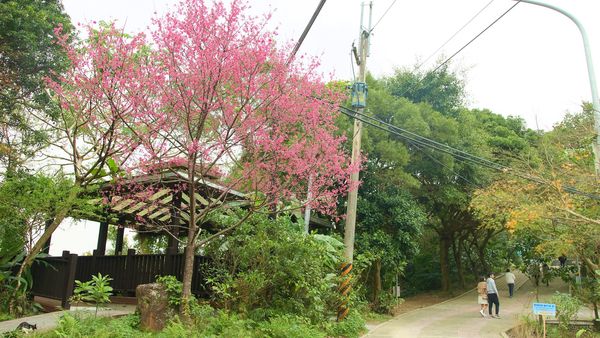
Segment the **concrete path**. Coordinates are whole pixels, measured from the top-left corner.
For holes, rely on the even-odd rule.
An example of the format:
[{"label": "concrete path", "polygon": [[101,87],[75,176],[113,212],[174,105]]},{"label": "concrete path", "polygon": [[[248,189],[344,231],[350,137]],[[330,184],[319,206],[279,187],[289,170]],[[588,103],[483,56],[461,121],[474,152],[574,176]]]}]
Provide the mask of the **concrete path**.
[{"label": "concrete path", "polygon": [[[0,322],[0,334],[1,334],[15,330],[20,323],[25,322],[32,324],[36,324],[38,331],[44,331],[56,328],[60,317],[66,313],[94,316],[94,308],[88,307],[83,308],[79,307],[72,307],[71,310],[46,313],[38,315]],[[110,304],[98,311],[98,316],[105,317],[121,316],[133,313],[135,310],[135,305]]]},{"label": "concrete path", "polygon": [[[531,304],[535,297],[535,287],[530,283],[525,275],[515,271],[516,279],[516,290],[513,298],[509,298],[507,287],[502,276],[497,279],[496,283],[500,293],[500,313],[501,319],[483,318],[478,312],[480,308],[477,302],[477,295],[475,289],[453,299],[435,305],[405,313],[375,327],[364,337],[375,338],[388,338],[392,337],[405,338],[419,337],[424,338],[451,338],[466,337],[470,338],[483,337],[500,337],[502,332],[515,326],[520,316],[528,314],[531,310]],[[540,287],[540,295],[552,294],[556,289],[553,284],[549,287]],[[554,283],[563,284],[559,281]]]}]

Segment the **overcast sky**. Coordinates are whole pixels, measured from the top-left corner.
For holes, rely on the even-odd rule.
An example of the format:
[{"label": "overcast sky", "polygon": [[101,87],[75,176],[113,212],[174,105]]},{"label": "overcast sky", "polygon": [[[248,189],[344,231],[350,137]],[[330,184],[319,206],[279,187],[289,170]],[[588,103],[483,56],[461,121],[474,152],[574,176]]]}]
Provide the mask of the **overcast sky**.
[{"label": "overcast sky", "polygon": [[[453,68],[465,74],[469,107],[486,108],[503,115],[515,115],[524,118],[530,128],[549,129],[564,116],[565,111],[577,111],[583,100],[592,101],[582,40],[577,27],[565,16],[546,8],[521,2],[516,7],[453,59]],[[367,62],[367,69],[376,76],[391,75],[395,68],[412,67],[429,56],[490,1],[486,0],[398,0],[374,30],[371,42],[371,55]],[[334,73],[335,79],[352,79],[352,71],[349,52],[352,42],[358,39],[361,0],[328,0],[299,52],[321,57],[323,74]],[[74,22],[117,20],[129,32],[144,31],[156,11],[159,15],[175,5],[175,0],[63,0],[66,11]],[[315,0],[292,1],[288,0],[251,0],[252,12],[258,14],[273,11],[273,27],[278,26],[281,42],[298,39],[319,1]],[[587,29],[591,44],[595,68],[600,71],[600,20],[596,19],[600,11],[600,0],[541,0],[546,3],[561,7],[576,16]],[[432,68],[436,61],[451,55],[516,2],[512,0],[494,0],[480,15],[427,63],[422,69]],[[377,21],[394,0],[375,0],[373,6],[373,22]],[[97,226],[86,225],[86,233],[97,233]],[[60,244],[63,239],[57,238],[55,242]],[[95,246],[94,237],[91,249]]]}]

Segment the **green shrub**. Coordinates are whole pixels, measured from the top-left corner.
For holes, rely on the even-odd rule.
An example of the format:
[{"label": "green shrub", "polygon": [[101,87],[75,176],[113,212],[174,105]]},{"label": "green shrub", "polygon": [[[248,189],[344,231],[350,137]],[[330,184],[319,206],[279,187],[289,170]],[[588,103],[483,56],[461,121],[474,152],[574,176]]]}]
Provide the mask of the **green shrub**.
[{"label": "green shrub", "polygon": [[[88,337],[110,338],[115,337],[163,337],[167,338],[176,337],[186,338],[191,337],[265,337],[284,338],[325,337],[358,337],[364,330],[364,321],[356,310],[352,310],[349,316],[342,322],[327,321],[316,324],[311,323],[309,319],[303,316],[276,314],[270,311],[263,312],[259,311],[252,313],[253,317],[242,317],[237,314],[221,310],[217,310],[207,305],[201,305],[194,301],[191,307],[192,323],[182,323],[177,316],[170,321],[162,332],[156,333],[143,332],[139,330],[139,323],[140,319],[138,315],[128,315],[116,319],[110,318],[98,318],[91,316],[80,316],[67,313],[60,318],[57,328],[53,332],[37,333],[37,337],[71,337],[75,338]],[[253,318],[266,318],[260,321]]]},{"label": "green shrub", "polygon": [[2,312],[0,312],[0,321],[3,321],[10,320],[14,319],[14,316],[13,316],[8,313]]},{"label": "green shrub", "polygon": [[112,294],[113,289],[109,284],[112,279],[107,275],[103,276],[99,272],[96,276],[92,275],[92,280],[86,282],[82,282],[78,280],[75,281],[74,295],[71,297],[71,301],[75,302],[82,301],[87,301],[95,303],[95,316],[97,315],[98,309],[101,304],[105,304],[110,302],[110,297]]},{"label": "green shrub", "polygon": [[326,327],[326,331],[328,336],[333,337],[348,337],[346,338],[359,337],[365,330],[365,321],[362,316],[358,311],[354,310],[350,310],[348,316],[343,320],[339,322],[328,323]]},{"label": "green shrub", "polygon": [[283,315],[271,317],[268,321],[260,322],[258,328],[262,336],[277,338],[294,338],[317,337],[325,337],[325,333],[320,330],[315,326],[311,325],[310,321],[306,318],[290,315]]},{"label": "green shrub", "polygon": [[582,305],[580,300],[568,294],[556,292],[556,294],[552,297],[551,302],[556,304],[557,310],[557,318],[559,322],[559,326],[564,330],[568,329],[569,323],[572,319],[576,319],[578,312]]},{"label": "green shrub", "polygon": [[159,336],[167,337],[180,338],[184,338],[190,336],[189,329],[180,321],[178,317],[173,320],[171,320],[163,330]]},{"label": "green shrub", "polygon": [[[301,226],[292,222],[287,216],[270,219],[265,214],[254,214],[230,235],[209,244],[206,248],[206,253],[211,259],[211,265],[206,273],[208,282],[213,292],[213,302],[221,308],[233,310],[245,315],[257,309],[269,309],[278,314],[284,315],[291,314],[309,318],[313,324],[320,322],[334,314],[339,300],[339,295],[336,289],[338,278],[337,269],[341,261],[343,244],[332,237],[321,235],[305,235]],[[226,225],[236,219],[230,215],[218,216],[217,222]]]},{"label": "green shrub", "polygon": [[373,307],[373,311],[377,313],[384,314],[392,314],[393,310],[398,306],[399,300],[396,296],[391,293],[387,292],[381,292],[378,297],[377,301]]},{"label": "green shrub", "polygon": [[59,319],[58,326],[54,331],[45,333],[39,334],[40,337],[58,337],[62,338],[97,337],[101,338],[118,337],[130,338],[137,337],[150,337],[151,334],[139,331],[139,315],[129,315],[114,319],[112,318],[103,318],[80,316],[74,316],[68,312]]},{"label": "green shrub", "polygon": [[167,292],[169,299],[169,303],[172,307],[176,307],[181,304],[182,294],[182,289],[183,285],[176,277],[171,275],[165,276],[156,276],[156,282],[164,286]]},{"label": "green shrub", "polygon": [[244,319],[236,314],[223,311],[216,311],[214,315],[208,318],[204,327],[200,326],[196,326],[195,329],[202,332],[202,336],[233,337],[253,337],[257,335],[254,332],[256,324],[252,319]]},{"label": "green shrub", "polygon": [[[33,301],[30,293],[33,282],[33,277],[31,273],[31,269],[26,269],[20,278],[15,277],[15,272],[20,266],[27,252],[23,251],[14,256],[4,257],[0,257],[0,313],[5,313],[9,320],[8,316],[15,318],[38,313],[43,308],[39,304]],[[38,259],[48,255],[44,254],[39,254],[35,259],[34,264],[43,264],[47,265],[48,263]],[[20,281],[20,288],[17,287]]]}]

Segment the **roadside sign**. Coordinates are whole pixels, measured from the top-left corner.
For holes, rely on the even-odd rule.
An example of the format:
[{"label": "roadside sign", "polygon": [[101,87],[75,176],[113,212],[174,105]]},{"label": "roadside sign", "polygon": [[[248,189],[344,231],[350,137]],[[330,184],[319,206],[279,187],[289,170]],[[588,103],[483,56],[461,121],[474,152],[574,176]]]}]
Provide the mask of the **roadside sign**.
[{"label": "roadside sign", "polygon": [[542,303],[533,303],[533,314],[536,315],[550,316],[555,317],[556,315],[556,304]]}]

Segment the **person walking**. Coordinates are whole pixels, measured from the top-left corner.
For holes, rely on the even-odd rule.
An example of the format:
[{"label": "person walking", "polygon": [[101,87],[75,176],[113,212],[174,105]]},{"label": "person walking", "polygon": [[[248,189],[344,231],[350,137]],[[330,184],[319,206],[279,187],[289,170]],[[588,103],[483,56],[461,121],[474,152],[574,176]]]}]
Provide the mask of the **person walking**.
[{"label": "person walking", "polygon": [[509,294],[509,298],[512,298],[513,296],[515,281],[515,276],[509,269],[506,270],[505,279],[508,286]]},{"label": "person walking", "polygon": [[566,265],[567,258],[565,254],[563,253],[558,259],[560,263],[560,267],[565,267]]},{"label": "person walking", "polygon": [[481,276],[481,280],[477,285],[478,299],[478,303],[480,306],[480,310],[479,312],[483,318],[487,317],[485,313],[488,306],[487,291],[487,287],[486,278],[485,276]]},{"label": "person walking", "polygon": [[[488,278],[486,282],[488,302],[488,311],[491,318],[495,318],[500,319],[499,312],[499,303],[498,292],[494,278],[494,273],[490,273]],[[493,310],[493,305],[495,305],[495,315],[492,314]]]}]

